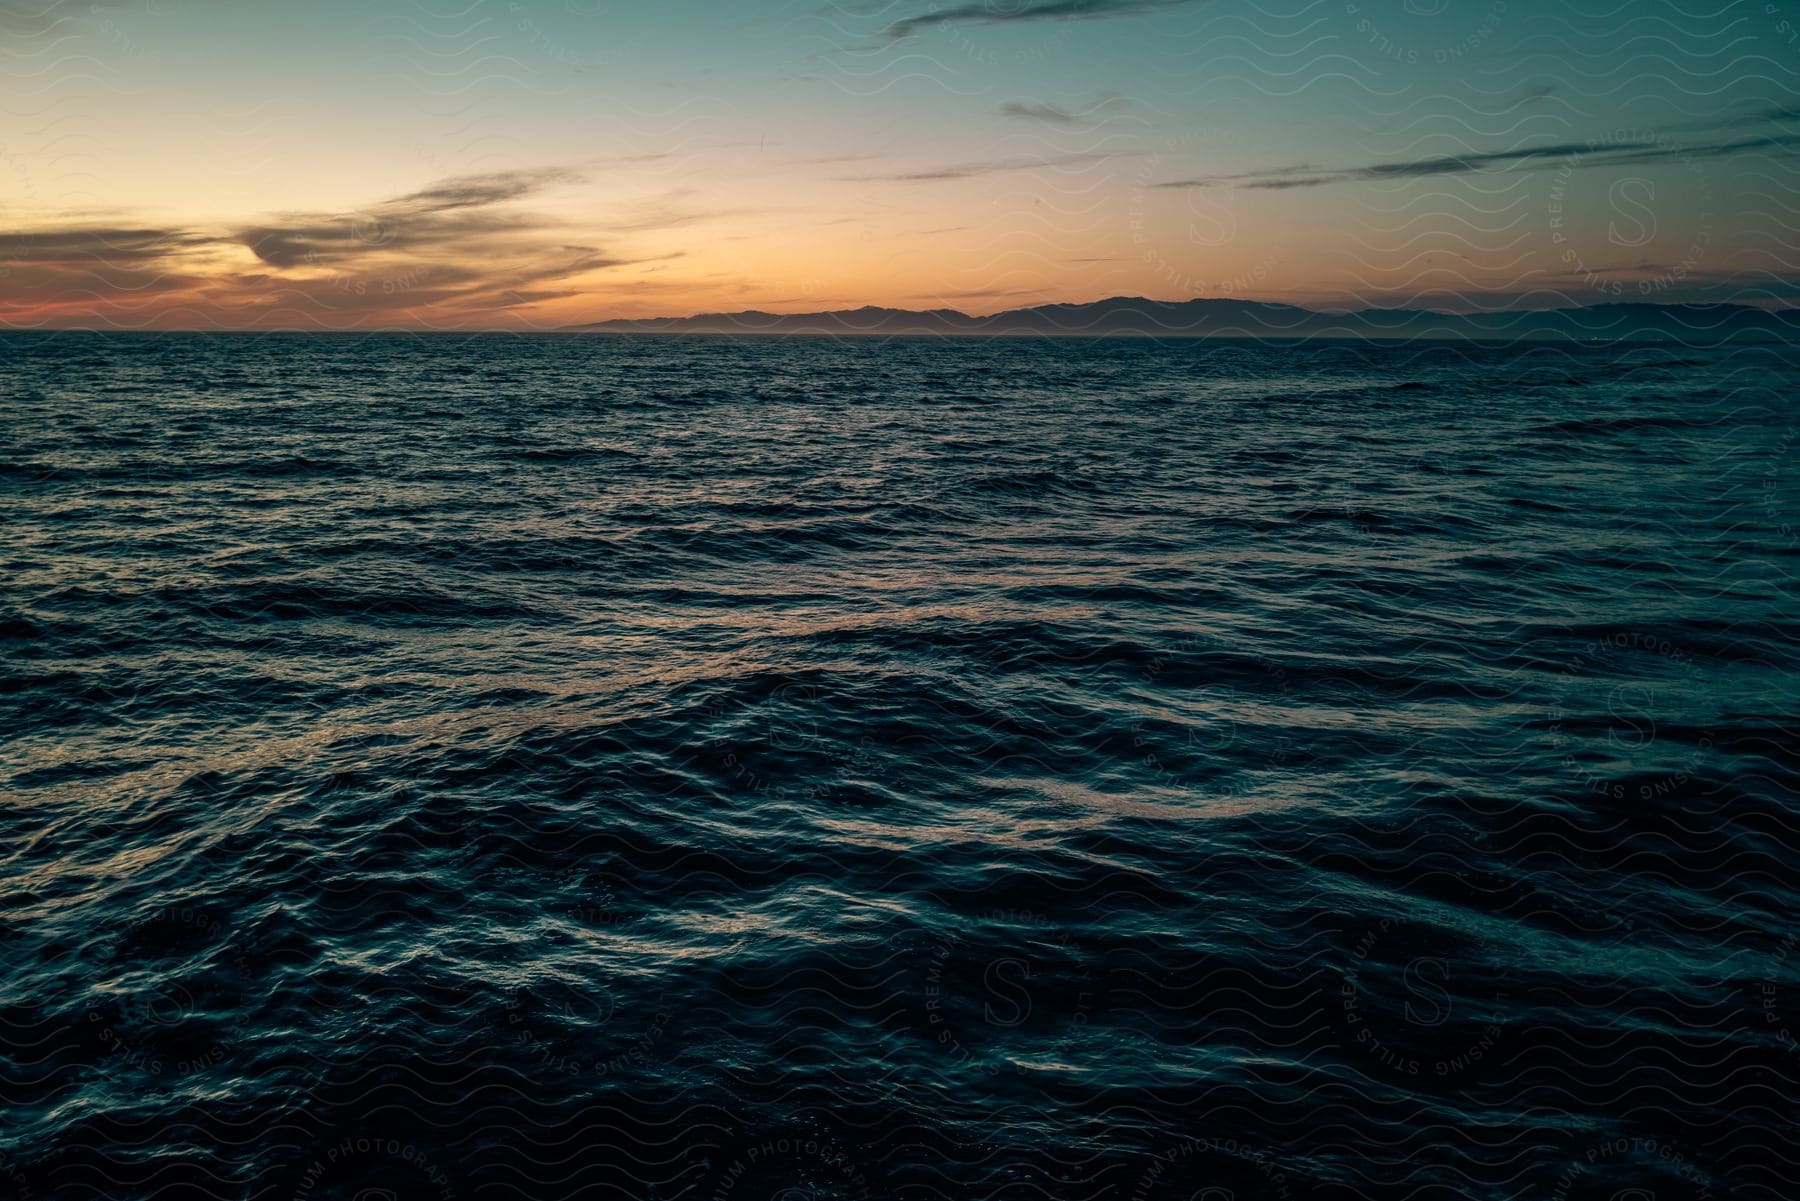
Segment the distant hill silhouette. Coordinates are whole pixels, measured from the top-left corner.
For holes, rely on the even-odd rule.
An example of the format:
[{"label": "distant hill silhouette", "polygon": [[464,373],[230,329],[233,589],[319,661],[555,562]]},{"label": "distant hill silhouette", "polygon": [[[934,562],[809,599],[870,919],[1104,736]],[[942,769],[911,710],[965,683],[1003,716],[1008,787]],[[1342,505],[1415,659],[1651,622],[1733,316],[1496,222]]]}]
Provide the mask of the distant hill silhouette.
[{"label": "distant hill silhouette", "polygon": [[1463,338],[1490,339],[1610,339],[1633,338],[1791,340],[1800,334],[1800,310],[1771,311],[1743,305],[1616,303],[1548,310],[1526,310],[1460,315],[1426,310],[1372,309],[1334,315],[1285,304],[1233,299],[1198,299],[1176,302],[1119,297],[1089,303],[1044,305],[976,317],[951,309],[909,310],[875,307],[797,314],[750,311],[661,318],[612,320],[569,327],[582,331],[627,333],[1036,335],[1073,336]]}]

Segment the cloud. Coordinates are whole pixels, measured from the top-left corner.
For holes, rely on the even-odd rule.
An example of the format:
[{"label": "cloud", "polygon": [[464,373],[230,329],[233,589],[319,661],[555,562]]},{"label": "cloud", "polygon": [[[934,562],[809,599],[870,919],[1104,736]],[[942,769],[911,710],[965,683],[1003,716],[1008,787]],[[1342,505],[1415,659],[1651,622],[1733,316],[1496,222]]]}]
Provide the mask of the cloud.
[{"label": "cloud", "polygon": [[292,212],[225,231],[117,224],[56,227],[0,234],[0,317],[23,321],[140,324],[168,319],[193,324],[245,325],[292,324],[469,323],[481,315],[577,296],[576,278],[652,260],[591,245],[560,219],[529,211],[524,202],[576,176],[560,168],[451,177],[352,213]]},{"label": "cloud", "polygon": [[478,240],[534,228],[533,223],[514,217],[485,216],[442,219],[419,217],[402,218],[378,211],[369,214],[317,215],[288,214],[282,220],[238,230],[236,239],[265,264],[281,269],[339,265],[362,258],[400,254],[425,254],[449,247],[470,245]]},{"label": "cloud", "polygon": [[485,207],[520,199],[552,185],[579,181],[579,176],[563,168],[541,168],[528,170],[482,174],[450,178],[387,203],[383,208],[398,213],[430,214],[469,208]]},{"label": "cloud", "polygon": [[80,308],[107,307],[124,313],[159,306],[203,284],[197,253],[227,240],[188,229],[115,225],[67,225],[0,234],[0,319]]},{"label": "cloud", "polygon": [[[1296,188],[1306,188],[1334,182],[1334,178],[1317,176],[1298,176],[1277,178],[1247,183],[1240,186],[1271,190],[1280,190]],[[1204,180],[1176,186],[1204,186]]]},{"label": "cloud", "polygon": [[1764,151],[1784,152],[1800,147],[1800,133],[1742,138],[1724,142],[1698,146],[1658,147],[1609,159],[1609,163],[1628,165],[1672,159],[1679,160],[1699,160],[1725,157],[1741,153]]},{"label": "cloud", "polygon": [[141,262],[171,257],[218,240],[184,229],[149,228],[90,227],[75,226],[20,233],[0,233],[0,263],[114,263]]},{"label": "cloud", "polygon": [[1108,90],[1099,93],[1080,110],[1074,111],[1056,104],[1019,99],[1003,102],[996,111],[1002,115],[1022,120],[1074,129],[1090,129],[1098,125],[1126,116],[1134,107],[1134,102],[1116,91]]},{"label": "cloud", "polygon": [[1744,112],[1738,112],[1723,116],[1712,115],[1666,127],[1666,132],[1716,132],[1741,129],[1767,124],[1781,125],[1800,121],[1800,105],[1785,103],[1769,104]]},{"label": "cloud", "polygon": [[1014,101],[1009,101],[1001,105],[999,112],[1004,115],[1050,124],[1066,126],[1084,126],[1090,123],[1086,119],[1054,105]]},{"label": "cloud", "polygon": [[1710,143],[1677,143],[1652,133],[1623,138],[1562,143],[1503,151],[1484,152],[1370,164],[1348,168],[1328,169],[1305,165],[1232,175],[1183,178],[1156,183],[1154,188],[1177,189],[1224,186],[1258,190],[1276,190],[1317,187],[1346,182],[1394,180],[1469,174],[1491,170],[1528,170],[1551,166],[1580,168],[1641,165],[1670,161],[1696,161],[1755,151],[1785,152],[1800,147],[1800,134],[1760,135]]},{"label": "cloud", "polygon": [[64,306],[138,302],[191,290],[205,282],[202,275],[167,269],[161,265],[55,262],[36,261],[0,270],[0,316],[11,310],[22,311]]},{"label": "cloud", "polygon": [[1053,157],[1017,158],[952,164],[936,167],[848,177],[842,177],[848,182],[932,182],[961,180],[997,174],[1098,162],[1121,156],[1095,153],[1080,153]]},{"label": "cloud", "polygon": [[602,223],[602,228],[615,233],[647,233],[676,229],[725,216],[752,215],[760,210],[745,208],[729,210],[707,210],[692,208],[683,203],[692,194],[686,188],[633,205]]},{"label": "cloud", "polygon": [[1199,2],[1201,0],[977,0],[971,2],[902,19],[893,23],[882,32],[888,40],[899,40],[931,28],[955,24],[995,25],[1051,21],[1091,20],[1153,12]]},{"label": "cloud", "polygon": [[523,213],[490,211],[577,177],[559,168],[454,177],[354,214],[287,214],[282,219],[238,230],[237,239],[264,263],[282,269],[336,264],[377,255],[427,254],[444,247],[468,247],[537,228],[544,223]]}]

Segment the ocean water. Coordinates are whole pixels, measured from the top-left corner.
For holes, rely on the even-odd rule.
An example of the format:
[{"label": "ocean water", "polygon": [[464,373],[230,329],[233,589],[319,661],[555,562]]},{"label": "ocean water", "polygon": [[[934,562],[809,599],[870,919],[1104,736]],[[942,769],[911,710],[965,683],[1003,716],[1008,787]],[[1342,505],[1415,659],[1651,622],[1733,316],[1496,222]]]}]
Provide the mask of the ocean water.
[{"label": "ocean water", "polygon": [[1798,349],[582,337],[57,335],[0,336],[0,706],[0,1194],[23,1197],[880,1199],[1787,1198],[1800,1194],[1793,1095],[1800,1090],[1800,749]]}]

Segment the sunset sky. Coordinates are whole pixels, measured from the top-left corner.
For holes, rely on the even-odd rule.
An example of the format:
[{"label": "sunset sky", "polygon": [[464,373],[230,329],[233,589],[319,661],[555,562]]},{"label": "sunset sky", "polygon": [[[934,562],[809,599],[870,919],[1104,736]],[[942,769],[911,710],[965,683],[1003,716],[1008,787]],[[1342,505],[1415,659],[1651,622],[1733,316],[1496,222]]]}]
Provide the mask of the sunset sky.
[{"label": "sunset sky", "polygon": [[0,321],[20,326],[550,328],[601,318],[757,308],[790,312],[871,304],[977,312],[1117,295],[1250,297],[1321,306],[1546,307],[1623,298],[1791,304],[1800,264],[1800,0],[1684,5],[1538,0],[905,0],[832,4],[816,0],[321,0],[285,5],[214,0],[0,0]]}]

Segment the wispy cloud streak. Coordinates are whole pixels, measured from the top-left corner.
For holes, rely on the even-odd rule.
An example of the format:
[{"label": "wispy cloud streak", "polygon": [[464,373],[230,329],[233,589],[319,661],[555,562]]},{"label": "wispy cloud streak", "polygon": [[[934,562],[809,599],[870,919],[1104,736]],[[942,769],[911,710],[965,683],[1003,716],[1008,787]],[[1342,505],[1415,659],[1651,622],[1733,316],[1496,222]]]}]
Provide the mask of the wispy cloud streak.
[{"label": "wispy cloud streak", "polygon": [[1105,161],[1123,156],[1111,154],[1082,153],[1050,157],[1023,157],[951,164],[941,166],[845,177],[848,182],[934,182],[963,180],[998,174],[1041,169],[1077,166]]},{"label": "wispy cloud streak", "polygon": [[1094,20],[1153,12],[1200,2],[1204,0],[1023,0],[982,0],[920,14],[894,22],[882,32],[888,40],[899,40],[936,27],[958,24],[993,25],[1041,22]]},{"label": "wispy cloud streak", "polygon": [[[1277,190],[1318,187],[1348,182],[1400,180],[1471,174],[1493,170],[1533,170],[1552,166],[1580,168],[1653,164],[1670,161],[1699,161],[1757,152],[1785,153],[1800,147],[1800,134],[1771,133],[1703,143],[1677,143],[1653,134],[1379,163],[1343,168],[1323,168],[1311,165],[1297,165],[1260,172],[1183,178],[1159,182],[1153,186],[1170,190],[1221,186],[1260,190]],[[1775,119],[1759,113],[1757,120]]]}]

